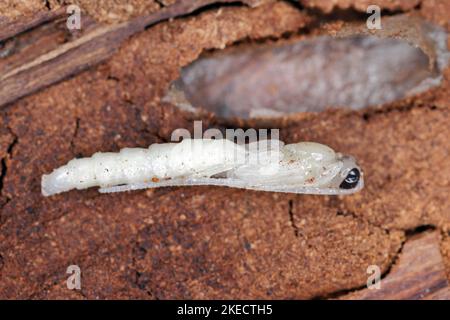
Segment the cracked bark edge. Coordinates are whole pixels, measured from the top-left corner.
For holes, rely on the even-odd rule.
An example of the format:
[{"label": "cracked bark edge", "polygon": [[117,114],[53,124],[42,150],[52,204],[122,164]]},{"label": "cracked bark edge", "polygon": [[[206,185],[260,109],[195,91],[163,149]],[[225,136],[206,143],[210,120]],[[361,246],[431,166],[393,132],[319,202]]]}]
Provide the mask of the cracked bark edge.
[{"label": "cracked bark edge", "polygon": [[[439,236],[439,233],[435,226],[431,225],[422,225],[414,228],[402,230],[403,229],[383,229],[386,233],[399,232],[404,232],[405,236],[404,240],[401,243],[395,255],[393,256],[389,265],[381,275],[380,279],[382,281],[391,277],[393,272],[397,270],[400,260],[404,254],[404,250],[405,244],[409,243],[408,246],[411,246],[410,242],[414,241],[419,242],[419,245],[415,245],[420,248],[420,242],[429,235],[435,236]],[[315,296],[310,299],[314,300],[337,299],[347,300],[348,299],[362,300],[365,298],[358,296],[362,293],[374,291],[367,289],[367,284],[362,284],[362,285],[347,289],[339,290],[328,293]],[[426,299],[430,299],[435,295],[440,298],[442,296],[448,293],[448,297],[450,300],[450,288],[447,283],[446,288],[433,288],[437,291],[433,291],[428,295],[421,298]],[[394,298],[380,296],[373,299],[408,299],[406,298],[402,298],[392,297]],[[434,245],[440,246],[439,237]],[[444,262],[441,255],[441,266]],[[393,288],[400,290],[398,286]],[[426,238],[424,243],[430,239]]]},{"label": "cracked bark edge", "polygon": [[76,117],[75,119],[75,123],[74,130],[71,140],[69,144],[69,147],[72,153],[74,153],[75,147],[75,141],[78,135],[78,134],[80,127],[81,119],[80,117]]},{"label": "cracked bark edge", "polygon": [[[8,169],[7,160],[10,160],[12,157],[13,150],[17,145],[19,141],[18,137],[12,130],[9,126],[6,126],[6,128],[9,133],[11,137],[11,141],[6,149],[6,153],[5,157],[1,158],[0,161],[0,201],[3,201],[4,198],[5,199],[4,203],[0,202],[0,210],[10,201],[10,197],[4,194],[4,181],[7,175]],[[1,220],[1,210],[0,212],[0,222]]]},{"label": "cracked bark edge", "polygon": [[450,284],[450,231],[445,227],[440,230],[440,237],[441,235],[440,242],[440,251],[443,258],[446,274],[448,280]]},{"label": "cracked bark edge", "polygon": [[[324,13],[329,13],[338,10],[346,10],[351,9],[360,12],[365,12],[368,5],[366,1],[355,1],[351,2],[339,1],[324,1],[298,0],[300,4],[304,6],[308,9],[318,11]],[[380,5],[384,13],[401,12],[420,9],[422,5],[423,0],[418,0],[416,1],[412,0],[407,3],[399,3],[394,1],[378,3],[379,7]],[[377,4],[376,1],[372,3]]]},{"label": "cracked bark edge", "polygon": [[[2,158],[0,162],[0,197],[3,195],[4,179],[6,177],[7,169],[6,162],[6,158]],[[4,204],[3,205],[0,201],[0,208],[2,208]],[[1,201],[1,197],[0,199]]]},{"label": "cracked bark edge", "polygon": [[299,229],[295,222],[295,219],[293,209],[293,204],[294,204],[292,199],[291,198],[288,202],[288,211],[290,224],[293,230],[295,237],[298,238],[299,234]]},{"label": "cracked bark edge", "polygon": [[[383,279],[390,273],[392,268],[396,263],[403,249],[404,245],[409,238],[415,235],[430,229],[432,227],[434,231],[434,226],[426,225],[407,230],[397,229],[388,229],[373,223],[371,221],[367,220],[351,211],[346,211],[338,210],[336,213],[337,216],[349,217],[358,223],[366,224],[372,228],[380,230],[388,237],[395,232],[402,233],[403,238],[395,253],[390,256],[389,264],[381,275],[381,279]],[[318,294],[308,298],[311,300],[318,300],[337,299],[353,292],[366,288],[366,283],[349,288],[338,289],[338,290]],[[296,238],[299,236],[299,229],[295,221],[294,200],[288,200],[288,212],[290,225],[294,231]]]},{"label": "cracked bark edge", "polygon": [[[8,161],[12,160],[12,155],[15,148],[19,143],[19,137],[12,129],[7,123],[5,127],[11,137],[11,139],[6,150],[6,155],[0,159],[0,228],[4,223],[3,214],[3,208],[12,200],[12,196],[9,194],[5,194],[5,180],[8,173]],[[2,117],[7,118],[3,114]]]},{"label": "cracked bark edge", "polygon": [[350,291],[336,294],[330,298],[345,299],[362,299],[366,300],[375,299],[398,299],[405,300],[428,299],[436,297],[441,298],[450,298],[449,284],[446,276],[444,264],[440,251],[439,230],[433,230],[428,226],[424,226],[408,232],[406,239],[390,267],[382,277],[380,289],[368,289],[365,285]]},{"label": "cracked bark edge", "polygon": [[15,19],[11,21],[10,19],[6,19],[0,20],[0,42],[38,26],[45,23],[56,19],[64,15],[66,8],[64,7],[53,11],[43,11],[39,12],[32,16],[27,16],[22,19]]},{"label": "cracked bark edge", "polygon": [[[96,24],[90,32],[34,59],[5,74],[0,77],[0,107],[10,104],[16,100],[78,73],[107,59],[115,52],[126,39],[135,34],[143,31],[147,28],[165,20],[188,15],[197,10],[218,3],[239,3],[251,6],[256,6],[263,1],[247,0],[234,1],[230,0],[193,0],[189,1],[183,0],[162,9],[152,14],[135,18],[123,23],[112,25],[106,25]],[[65,7],[53,12],[41,13],[30,20],[18,21],[10,25],[0,25],[5,30],[0,33],[0,41],[19,34],[29,29],[62,16],[65,11]]]},{"label": "cracked bark edge", "polygon": [[137,234],[133,236],[135,237],[134,241],[130,242],[132,253],[131,251],[132,257],[132,262],[130,267],[130,271],[134,274],[134,278],[130,281],[132,284],[134,286],[139,290],[143,292],[150,297],[150,299],[156,300],[160,300],[152,291],[150,287],[149,289],[147,285],[142,286],[140,283],[140,280],[143,274],[143,273],[138,271],[136,257],[136,253],[135,255],[134,250],[139,250],[140,246],[138,239],[137,240],[138,235]]},{"label": "cracked bark edge", "polygon": [[[381,283],[386,285],[385,290],[369,290],[366,283],[349,288],[341,289],[327,293],[319,294],[310,298],[314,300],[337,299],[400,299],[404,300],[413,299],[450,299],[450,286],[445,267],[445,262],[441,250],[440,229],[431,224],[424,224],[409,229],[389,228],[374,224],[353,212],[349,211],[338,211],[336,215],[348,216],[355,220],[381,230],[388,235],[397,232],[404,233],[404,238],[397,250],[390,258],[389,266],[381,273]],[[295,223],[295,214],[293,210],[294,200],[289,200],[288,207],[289,223],[297,237],[298,228]]]},{"label": "cracked bark edge", "polygon": [[[365,284],[351,288],[334,291],[329,293],[316,296],[311,298],[311,300],[328,300],[345,299],[346,296],[364,289],[368,286]],[[382,273],[380,279],[383,280],[388,276],[391,271],[393,266],[397,263],[399,257],[407,240],[406,241],[406,237],[401,243],[396,253],[392,258],[390,263],[386,270]]]}]

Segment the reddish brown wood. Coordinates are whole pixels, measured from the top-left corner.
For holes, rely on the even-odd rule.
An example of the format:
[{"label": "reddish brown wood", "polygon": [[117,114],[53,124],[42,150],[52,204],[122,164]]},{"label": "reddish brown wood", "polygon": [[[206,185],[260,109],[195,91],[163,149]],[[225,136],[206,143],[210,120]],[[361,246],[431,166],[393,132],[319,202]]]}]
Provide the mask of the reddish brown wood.
[{"label": "reddish brown wood", "polygon": [[439,231],[435,231],[422,234],[408,240],[405,244],[397,262],[387,276],[381,280],[381,289],[364,289],[348,294],[340,299],[362,299],[366,300],[379,299],[401,299],[405,300],[428,299],[450,299],[450,287],[446,276],[444,263],[440,251],[439,240]]}]

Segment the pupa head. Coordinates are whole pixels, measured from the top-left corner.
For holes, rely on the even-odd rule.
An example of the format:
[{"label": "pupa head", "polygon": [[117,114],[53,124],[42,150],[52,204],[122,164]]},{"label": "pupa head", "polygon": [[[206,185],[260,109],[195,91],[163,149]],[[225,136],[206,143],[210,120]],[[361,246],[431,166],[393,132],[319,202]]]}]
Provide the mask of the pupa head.
[{"label": "pupa head", "polygon": [[362,189],[364,185],[363,173],[361,169],[354,158],[350,156],[338,154],[338,159],[342,162],[342,166],[339,172],[330,182],[329,188],[338,189],[342,194],[348,193],[352,193],[358,191]]}]

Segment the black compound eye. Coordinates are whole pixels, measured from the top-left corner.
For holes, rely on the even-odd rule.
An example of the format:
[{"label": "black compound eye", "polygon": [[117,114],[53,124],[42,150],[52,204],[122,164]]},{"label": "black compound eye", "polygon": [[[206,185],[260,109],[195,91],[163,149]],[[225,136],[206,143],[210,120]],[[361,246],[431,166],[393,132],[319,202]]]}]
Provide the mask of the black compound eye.
[{"label": "black compound eye", "polygon": [[346,177],[342,182],[339,187],[339,188],[344,189],[352,189],[356,187],[357,186],[360,179],[360,171],[356,168],[354,168],[350,170]]}]

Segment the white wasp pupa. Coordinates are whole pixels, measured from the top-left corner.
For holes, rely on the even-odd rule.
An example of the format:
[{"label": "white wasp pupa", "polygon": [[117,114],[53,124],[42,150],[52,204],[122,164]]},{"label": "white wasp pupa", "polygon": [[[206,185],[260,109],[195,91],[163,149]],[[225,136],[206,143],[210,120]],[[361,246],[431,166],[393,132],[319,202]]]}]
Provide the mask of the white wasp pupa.
[{"label": "white wasp pupa", "polygon": [[117,153],[96,153],[91,157],[70,160],[66,165],[56,169],[50,174],[42,176],[41,186],[43,195],[47,196],[75,189],[85,189],[90,187],[99,186],[102,193],[171,186],[213,185],[276,192],[335,195],[353,193],[362,189],[364,184],[362,171],[353,157],[337,153],[327,146],[312,142],[303,142],[285,145],[280,140],[267,140],[241,145],[226,139],[185,139],[178,143],[153,144],[148,148],[126,148]]}]

